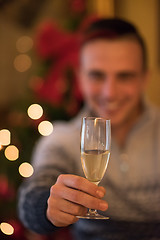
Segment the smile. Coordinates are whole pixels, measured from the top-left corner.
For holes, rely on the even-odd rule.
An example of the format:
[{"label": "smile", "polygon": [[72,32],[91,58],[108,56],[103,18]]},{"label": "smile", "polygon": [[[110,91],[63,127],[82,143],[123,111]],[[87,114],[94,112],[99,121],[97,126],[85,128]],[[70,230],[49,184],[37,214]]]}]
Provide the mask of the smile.
[{"label": "smile", "polygon": [[100,106],[102,110],[103,109],[106,113],[106,111],[109,113],[113,113],[119,110],[120,108],[120,104],[116,102],[110,103],[106,102],[108,103],[104,103],[102,104],[101,102]]}]

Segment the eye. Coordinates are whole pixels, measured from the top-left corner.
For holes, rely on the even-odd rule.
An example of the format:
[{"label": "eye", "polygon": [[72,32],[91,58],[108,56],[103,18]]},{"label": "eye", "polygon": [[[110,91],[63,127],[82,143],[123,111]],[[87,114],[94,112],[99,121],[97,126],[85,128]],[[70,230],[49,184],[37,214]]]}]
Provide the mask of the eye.
[{"label": "eye", "polygon": [[89,79],[93,81],[100,82],[104,81],[105,77],[105,74],[103,72],[95,70],[93,70],[89,72],[88,75]]},{"label": "eye", "polygon": [[121,72],[123,73],[119,73],[118,76],[118,80],[122,82],[129,82],[133,80],[136,76],[137,74],[134,72]]}]

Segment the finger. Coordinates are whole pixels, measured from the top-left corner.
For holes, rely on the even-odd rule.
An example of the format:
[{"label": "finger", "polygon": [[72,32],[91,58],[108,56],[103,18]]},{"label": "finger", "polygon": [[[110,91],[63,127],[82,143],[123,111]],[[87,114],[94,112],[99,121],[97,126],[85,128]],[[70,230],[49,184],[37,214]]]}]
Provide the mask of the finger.
[{"label": "finger", "polygon": [[[78,218],[75,216],[71,214],[63,212],[64,211],[60,211],[56,209],[55,211],[54,209],[54,213],[53,215],[51,211],[49,214],[50,215],[49,219],[55,226],[60,227],[64,227],[74,223],[78,221]],[[53,217],[54,215],[54,219]]]},{"label": "finger", "polygon": [[87,211],[87,208],[81,205],[77,204],[74,203],[64,199],[57,199],[57,207],[59,210],[72,215],[76,216],[80,216],[84,215]]},{"label": "finger", "polygon": [[107,210],[108,206],[107,202],[103,200],[99,199],[84,192],[70,188],[66,187],[64,187],[62,192],[61,193],[61,197],[67,200],[78,204],[83,206],[87,208],[90,208],[104,211]]},{"label": "finger", "polygon": [[103,187],[99,187],[96,185],[92,183],[85,178],[79,176],[73,175],[67,174],[69,175],[63,175],[63,174],[59,176],[57,180],[57,183],[61,183],[67,186],[72,188],[79,189],[79,190],[87,193],[93,196],[101,198],[105,195],[105,189]]},{"label": "finger", "polygon": [[[104,195],[106,194],[106,191],[105,188],[103,186],[99,186],[97,192],[100,192],[98,195],[99,195],[99,197],[104,197]],[[104,194],[102,195],[102,193]],[[101,193],[101,192],[103,192]]]}]

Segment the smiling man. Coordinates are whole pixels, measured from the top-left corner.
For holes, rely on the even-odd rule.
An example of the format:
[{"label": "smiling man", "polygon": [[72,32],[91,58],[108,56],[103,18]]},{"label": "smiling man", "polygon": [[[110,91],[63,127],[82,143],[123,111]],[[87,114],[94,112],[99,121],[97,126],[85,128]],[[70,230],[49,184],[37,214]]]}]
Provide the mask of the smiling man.
[{"label": "smiling man", "polygon": [[[104,27],[104,31],[100,32],[101,38],[97,38],[93,41],[92,36],[85,41],[81,53],[81,63],[80,76],[82,92],[89,107],[96,115],[106,118],[111,119],[113,129],[116,129],[116,138],[120,138],[117,140],[121,143],[123,135],[125,141],[126,134],[131,127],[142,112],[143,111],[142,102],[148,76],[148,72],[146,66],[146,52],[145,47],[140,38],[133,33],[117,34],[111,34],[111,30],[107,33]],[[100,26],[102,29],[103,22],[102,20]]]},{"label": "smiling man", "polygon": [[[99,19],[91,24],[84,32],[81,39],[80,64],[78,73],[80,86],[85,100],[85,108],[73,119],[69,122],[60,122],[55,125],[53,134],[46,138],[42,138],[36,147],[33,159],[35,174],[21,186],[19,200],[19,210],[20,216],[25,226],[39,233],[50,233],[61,227],[72,225],[74,239],[99,240],[103,239],[114,240],[121,239],[125,240],[136,239],[140,240],[151,239],[160,239],[160,150],[159,146],[160,138],[160,111],[145,101],[144,94],[148,79],[147,56],[144,42],[139,33],[133,25],[121,19]],[[84,116],[96,116],[111,119],[112,131],[112,147],[109,167],[101,183],[102,186],[96,186],[83,177],[79,151],[81,118]],[[110,219],[105,221],[99,220],[80,220],[75,216],[85,214],[88,208],[102,210]]]}]

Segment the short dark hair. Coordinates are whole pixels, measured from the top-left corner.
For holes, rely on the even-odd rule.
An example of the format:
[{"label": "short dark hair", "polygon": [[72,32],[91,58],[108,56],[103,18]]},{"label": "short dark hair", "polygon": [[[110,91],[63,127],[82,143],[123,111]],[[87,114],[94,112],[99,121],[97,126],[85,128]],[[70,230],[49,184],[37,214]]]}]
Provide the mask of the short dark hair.
[{"label": "short dark hair", "polygon": [[87,26],[83,32],[81,42],[81,46],[82,46],[91,41],[98,39],[116,39],[126,37],[131,37],[136,40],[139,44],[142,50],[143,65],[143,69],[146,70],[147,68],[147,51],[145,43],[141,35],[135,26],[131,23],[125,20],[117,18],[101,18],[96,20],[94,20],[88,27]]}]

